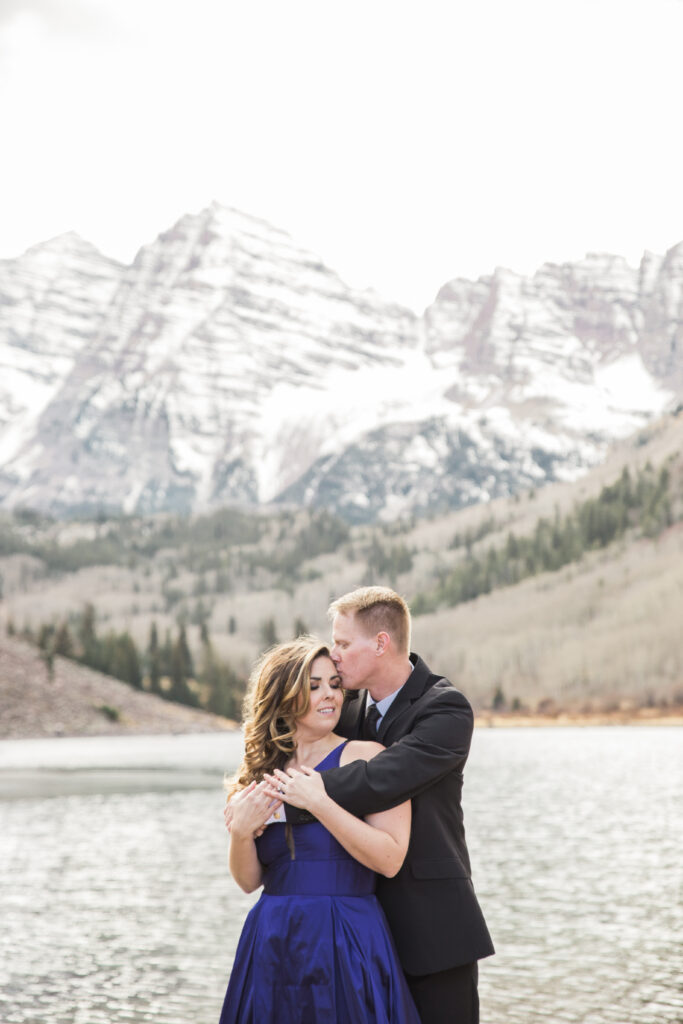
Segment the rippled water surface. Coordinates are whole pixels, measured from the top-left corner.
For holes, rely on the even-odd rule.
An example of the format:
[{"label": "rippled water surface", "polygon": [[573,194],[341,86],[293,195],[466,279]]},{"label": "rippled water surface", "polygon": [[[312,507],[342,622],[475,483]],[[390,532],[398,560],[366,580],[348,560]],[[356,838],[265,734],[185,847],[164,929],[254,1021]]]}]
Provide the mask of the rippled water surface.
[{"label": "rippled water surface", "polygon": [[[0,742],[0,1022],[8,1024],[216,1024],[241,923],[254,898],[241,893],[227,875],[221,775],[239,757],[239,736],[219,736]],[[483,1024],[574,1022],[585,1024],[660,1024],[683,1021],[683,814],[683,730],[674,728],[477,730],[466,776],[465,811],[477,890],[499,952],[479,967]]]}]

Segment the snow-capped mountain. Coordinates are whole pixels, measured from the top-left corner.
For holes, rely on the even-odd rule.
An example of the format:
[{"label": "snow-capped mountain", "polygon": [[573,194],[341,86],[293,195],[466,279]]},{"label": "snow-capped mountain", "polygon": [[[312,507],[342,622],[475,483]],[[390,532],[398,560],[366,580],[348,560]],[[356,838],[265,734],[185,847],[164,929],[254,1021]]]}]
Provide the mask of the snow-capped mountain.
[{"label": "snow-capped mountain", "polygon": [[32,248],[18,259],[0,261],[0,466],[7,464],[33,437],[38,417],[56,395],[76,363],[89,338],[96,330],[118,284],[123,268],[74,234],[68,234]]},{"label": "snow-capped mountain", "polygon": [[251,505],[280,501],[330,506],[353,519],[370,519],[473,502],[559,477],[572,478],[602,457],[608,444],[663,411],[683,389],[683,245],[661,258],[647,255],[636,270],[617,257],[591,256],[577,264],[545,265],[530,279],[502,270],[475,282],[456,280],[445,285],[422,317],[369,291],[352,290],[314,255],[297,246],[287,234],[256,218],[214,204],[197,215],[188,215],[140,252],[129,268],[107,259],[75,235],[63,236],[0,264],[0,498],[4,506],[33,506],[61,514],[103,511],[197,510],[225,503]]}]

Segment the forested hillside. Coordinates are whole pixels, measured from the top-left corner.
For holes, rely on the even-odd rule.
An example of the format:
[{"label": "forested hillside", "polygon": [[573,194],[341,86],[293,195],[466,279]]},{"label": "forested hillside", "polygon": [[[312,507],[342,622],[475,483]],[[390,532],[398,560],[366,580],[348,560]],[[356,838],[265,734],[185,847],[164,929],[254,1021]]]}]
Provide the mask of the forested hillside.
[{"label": "forested hillside", "polygon": [[326,606],[335,595],[369,582],[392,585],[408,598],[415,614],[413,646],[464,689],[479,708],[604,707],[626,702],[656,706],[683,700],[683,655],[679,653],[678,613],[683,587],[683,415],[652,426],[615,450],[607,462],[577,484],[558,485],[440,517],[404,520],[382,526],[349,526],[330,512],[296,511],[252,513],[225,510],[194,519],[173,516],[60,523],[28,512],[5,515],[0,524],[0,567],[4,629],[32,642],[46,662],[63,655],[125,680],[131,687],[231,716],[238,715],[245,680],[256,654],[271,643],[309,630],[327,636]]}]

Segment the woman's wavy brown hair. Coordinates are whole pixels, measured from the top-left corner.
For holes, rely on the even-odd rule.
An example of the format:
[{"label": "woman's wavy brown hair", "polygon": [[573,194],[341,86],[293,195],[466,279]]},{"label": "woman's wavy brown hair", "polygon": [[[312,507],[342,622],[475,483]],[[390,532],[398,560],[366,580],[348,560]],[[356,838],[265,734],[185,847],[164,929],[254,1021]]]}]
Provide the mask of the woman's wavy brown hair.
[{"label": "woman's wavy brown hair", "polygon": [[225,784],[230,795],[244,788],[253,780],[260,781],[265,773],[271,773],[276,768],[282,768],[293,755],[296,747],[294,738],[297,720],[308,711],[310,704],[310,668],[316,658],[330,655],[329,648],[314,636],[304,635],[292,641],[280,644],[267,650],[256,663],[249,680],[243,706],[245,749],[243,760],[236,775]]}]

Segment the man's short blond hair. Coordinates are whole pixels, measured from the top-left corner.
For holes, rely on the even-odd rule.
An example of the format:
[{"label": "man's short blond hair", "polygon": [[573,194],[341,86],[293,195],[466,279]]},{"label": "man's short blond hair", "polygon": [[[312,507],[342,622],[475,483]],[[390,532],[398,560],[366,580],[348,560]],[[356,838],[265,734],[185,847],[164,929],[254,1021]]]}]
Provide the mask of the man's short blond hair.
[{"label": "man's short blond hair", "polygon": [[328,610],[328,617],[332,620],[336,614],[352,615],[370,637],[382,631],[389,634],[398,652],[405,655],[410,651],[411,629],[411,620],[410,611],[406,602],[399,594],[389,588],[378,586],[369,586],[355,589],[332,602]]}]

